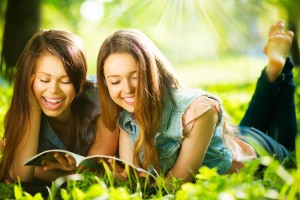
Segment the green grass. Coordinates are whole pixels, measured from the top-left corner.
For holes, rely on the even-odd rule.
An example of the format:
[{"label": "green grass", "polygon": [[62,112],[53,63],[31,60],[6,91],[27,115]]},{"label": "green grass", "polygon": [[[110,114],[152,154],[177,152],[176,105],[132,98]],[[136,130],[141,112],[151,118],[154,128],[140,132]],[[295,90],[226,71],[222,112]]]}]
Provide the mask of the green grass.
[{"label": "green grass", "polygon": [[[90,173],[84,173],[78,178],[68,180],[65,187],[57,188],[54,183],[49,189],[49,199],[91,199],[95,198],[100,199],[183,199],[284,199],[288,200],[293,199],[300,199],[300,160],[295,158],[300,158],[300,138],[297,138],[296,149],[295,155],[288,159],[281,165],[275,160],[269,157],[262,157],[256,160],[249,162],[238,174],[224,175],[218,175],[215,169],[209,169],[205,167],[200,168],[198,173],[195,176],[197,180],[193,183],[186,183],[177,187],[173,190],[167,190],[163,179],[158,180],[156,188],[149,189],[138,184],[134,186],[126,183],[111,184],[111,180],[105,178],[97,177]],[[234,81],[235,76],[229,77],[231,73],[227,72],[225,76],[227,76],[228,82],[220,82],[214,83],[209,79],[205,81],[205,78],[194,79],[192,85],[198,87],[205,89],[221,98],[223,102],[225,110],[232,116],[233,121],[238,123],[243,115],[255,87],[256,74],[258,74],[258,68],[256,72],[251,72],[245,81]],[[0,183],[0,198],[31,199],[43,199],[40,193],[30,195],[22,189],[22,185],[17,184],[5,185]],[[2,87],[0,90],[0,113],[1,135],[3,132],[3,117],[8,107],[11,98],[12,90],[10,87]],[[295,99],[296,99],[298,126],[299,128],[300,104],[300,90],[298,86]],[[191,71],[200,69],[193,67],[185,68],[188,72],[183,79],[192,79],[197,73]],[[300,86],[300,69],[295,69],[295,76],[296,84]],[[256,168],[260,165],[266,166],[261,173],[257,174]],[[174,185],[178,185],[181,180],[174,180]],[[206,68],[204,71],[215,70]],[[209,72],[210,75],[213,76],[213,72]],[[181,70],[180,75],[184,74]],[[228,70],[234,70],[234,68]]]}]

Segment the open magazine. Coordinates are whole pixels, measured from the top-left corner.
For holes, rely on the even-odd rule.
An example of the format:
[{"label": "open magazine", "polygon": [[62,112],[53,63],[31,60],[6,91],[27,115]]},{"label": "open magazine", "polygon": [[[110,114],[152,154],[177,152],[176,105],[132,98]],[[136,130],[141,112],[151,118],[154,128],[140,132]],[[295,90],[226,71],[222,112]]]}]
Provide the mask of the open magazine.
[{"label": "open magazine", "polygon": [[107,171],[114,172],[114,171],[118,172],[125,171],[128,177],[138,177],[142,178],[137,174],[143,174],[142,176],[147,178],[151,181],[156,179],[154,175],[143,169],[135,166],[126,161],[119,158],[113,156],[101,155],[94,155],[85,157],[75,153],[66,150],[56,149],[48,150],[42,152],[27,159],[24,163],[24,165],[29,166],[42,166],[41,161],[46,160],[54,162],[58,162],[54,156],[54,153],[60,153],[64,157],[65,154],[68,154],[73,157],[76,162],[77,167],[82,170],[88,170],[97,173],[101,175],[106,175]]}]

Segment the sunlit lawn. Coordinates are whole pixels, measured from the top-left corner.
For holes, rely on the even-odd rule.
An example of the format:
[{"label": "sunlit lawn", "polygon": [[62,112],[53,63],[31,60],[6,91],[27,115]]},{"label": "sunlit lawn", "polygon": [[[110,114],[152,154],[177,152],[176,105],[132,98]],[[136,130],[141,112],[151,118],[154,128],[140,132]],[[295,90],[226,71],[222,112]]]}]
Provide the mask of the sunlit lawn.
[{"label": "sunlit lawn", "polygon": [[244,113],[248,103],[254,90],[256,81],[265,65],[267,61],[263,58],[247,57],[228,57],[221,59],[210,60],[199,62],[193,62],[181,65],[175,69],[181,81],[189,87],[197,87],[208,91],[218,96],[222,101],[226,110],[231,116],[235,123],[238,123]]},{"label": "sunlit lawn", "polygon": [[193,62],[180,64],[176,64],[175,67],[177,74],[183,82],[189,86],[201,87],[201,85],[231,84],[230,83],[237,84],[237,85],[254,82],[259,76],[260,72],[267,63],[266,58],[246,57],[227,57],[211,60],[198,60]]},{"label": "sunlit lawn", "polygon": [[[251,163],[249,167],[242,171],[238,174],[221,176],[217,175],[214,170],[202,168],[200,174],[197,175],[197,182],[183,185],[178,191],[165,191],[163,188],[163,183],[158,183],[157,191],[148,196],[143,193],[145,192],[141,187],[136,191],[128,190],[128,186],[120,187],[113,187],[105,186],[101,180],[94,177],[74,184],[69,184],[67,188],[61,190],[57,195],[64,199],[88,199],[92,197],[98,197],[101,199],[139,199],[143,198],[158,199],[190,199],[194,198],[217,199],[276,199],[280,198],[293,199],[299,197],[300,187],[300,173],[299,169],[288,172],[280,167],[276,162],[265,160],[260,162],[270,166],[264,176],[258,179],[253,176],[254,172],[253,168],[259,163]],[[225,109],[232,117],[234,122],[238,123],[242,116],[250,99],[255,86],[256,80],[265,64],[265,60],[261,59],[243,58],[235,58],[226,59],[221,61],[208,61],[200,63],[190,63],[176,69],[179,77],[189,86],[203,88],[216,95],[222,99]],[[1,135],[3,132],[3,117],[8,107],[12,92],[12,88],[2,87],[0,90],[0,111]],[[12,199],[12,188],[4,187],[0,183],[0,195],[6,193]],[[299,120],[299,109],[300,91],[298,87],[296,96],[297,112],[297,116]],[[295,72],[297,85],[300,86],[300,73],[298,68]],[[14,190],[21,196],[26,196],[18,187]],[[30,198],[28,195],[25,199]],[[300,153],[298,148],[298,155]]]}]

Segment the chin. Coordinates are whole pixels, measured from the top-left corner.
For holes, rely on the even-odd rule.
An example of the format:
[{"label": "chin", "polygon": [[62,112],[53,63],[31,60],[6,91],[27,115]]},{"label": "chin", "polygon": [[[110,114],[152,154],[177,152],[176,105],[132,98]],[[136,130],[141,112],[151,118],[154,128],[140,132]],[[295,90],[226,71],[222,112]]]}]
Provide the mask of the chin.
[{"label": "chin", "polygon": [[43,112],[46,116],[51,117],[57,117],[60,113],[57,111],[55,111],[43,110]]},{"label": "chin", "polygon": [[124,108],[125,110],[131,113],[134,113],[134,109],[132,109],[134,108],[130,109],[126,108],[128,109]]}]

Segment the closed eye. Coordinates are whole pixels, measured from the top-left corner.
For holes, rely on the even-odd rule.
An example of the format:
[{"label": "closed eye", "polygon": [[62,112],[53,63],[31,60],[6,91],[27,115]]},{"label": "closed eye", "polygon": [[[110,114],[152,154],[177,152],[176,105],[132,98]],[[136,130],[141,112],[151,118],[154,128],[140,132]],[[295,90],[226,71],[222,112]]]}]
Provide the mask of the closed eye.
[{"label": "closed eye", "polygon": [[116,81],[118,82],[111,82],[111,85],[116,85],[120,83],[120,81]]},{"label": "closed eye", "polygon": [[50,81],[45,79],[40,79],[40,82],[46,83]]},{"label": "closed eye", "polygon": [[71,81],[61,81],[62,84],[71,84]]}]

